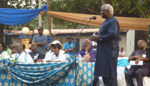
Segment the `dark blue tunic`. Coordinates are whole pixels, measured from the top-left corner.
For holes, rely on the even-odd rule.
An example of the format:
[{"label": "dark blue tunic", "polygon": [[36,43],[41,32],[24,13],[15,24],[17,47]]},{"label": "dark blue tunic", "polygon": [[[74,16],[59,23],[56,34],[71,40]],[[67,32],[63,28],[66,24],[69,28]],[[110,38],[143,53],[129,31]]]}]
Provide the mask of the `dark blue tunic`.
[{"label": "dark blue tunic", "polygon": [[118,21],[114,18],[116,17],[112,17],[108,19],[103,22],[99,29],[98,36],[99,34],[99,40],[97,42],[97,51],[96,58],[95,69],[95,73],[94,71],[95,76],[101,76],[107,78],[116,78],[117,76],[116,67],[117,69],[117,61],[119,50],[119,29],[120,29]]}]

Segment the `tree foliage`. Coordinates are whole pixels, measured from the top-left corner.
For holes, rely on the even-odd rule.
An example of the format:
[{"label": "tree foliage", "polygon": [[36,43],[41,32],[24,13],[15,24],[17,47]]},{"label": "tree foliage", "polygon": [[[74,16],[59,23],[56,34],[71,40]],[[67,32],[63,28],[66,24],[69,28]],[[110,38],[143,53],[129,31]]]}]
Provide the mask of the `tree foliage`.
[{"label": "tree foliage", "polygon": [[[102,5],[102,1],[104,1],[107,3],[112,4],[112,5],[114,8],[115,16],[133,17],[137,17],[148,18],[150,17],[150,0],[51,0],[51,11],[64,12],[78,13],[89,14],[94,14],[99,15],[99,12]],[[33,9],[38,8],[38,2],[40,0],[0,0],[0,8],[9,8],[26,9]],[[60,29],[63,28],[82,28],[83,25],[76,23],[71,22],[63,20],[58,18],[52,17],[53,27],[56,28]],[[30,30],[32,30],[38,27],[38,17],[36,17],[36,18],[28,23],[22,25],[16,26],[8,26],[0,24],[0,28],[3,29],[14,30],[19,30],[23,27],[26,26],[30,28]],[[47,28],[46,19],[47,19],[46,15],[44,16],[42,16],[42,24],[44,28]],[[42,4],[46,4],[46,0],[43,0],[42,3]],[[3,30],[0,31],[0,32],[3,31]],[[0,40],[2,40],[1,37]]]}]

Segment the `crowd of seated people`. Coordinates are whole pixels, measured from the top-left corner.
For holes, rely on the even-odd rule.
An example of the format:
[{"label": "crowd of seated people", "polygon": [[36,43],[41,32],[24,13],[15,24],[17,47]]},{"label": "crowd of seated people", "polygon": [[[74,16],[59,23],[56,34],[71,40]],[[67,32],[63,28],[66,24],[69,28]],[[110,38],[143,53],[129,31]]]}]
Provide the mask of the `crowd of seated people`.
[{"label": "crowd of seated people", "polygon": [[[54,40],[54,41],[50,43],[47,47],[48,51],[44,54],[46,55],[41,54],[37,49],[38,46],[37,46],[36,42],[32,41],[32,43],[30,43],[29,52],[25,51],[28,49],[25,49],[25,45],[20,43],[16,43],[14,47],[12,44],[9,44],[9,48],[6,52],[6,44],[5,46],[4,42],[0,42],[0,53],[3,54],[11,55],[12,58],[14,58],[14,60],[20,63],[27,63],[44,62],[67,62],[67,60],[66,59],[69,54],[63,49],[62,50],[62,46],[61,44],[58,40]],[[81,51],[77,52],[75,57],[77,58],[78,54],[81,54],[81,62],[94,62],[96,55],[96,48],[95,50],[92,44],[91,40],[87,39],[85,39],[82,44],[82,47]],[[8,52],[9,50],[9,54]]]}]

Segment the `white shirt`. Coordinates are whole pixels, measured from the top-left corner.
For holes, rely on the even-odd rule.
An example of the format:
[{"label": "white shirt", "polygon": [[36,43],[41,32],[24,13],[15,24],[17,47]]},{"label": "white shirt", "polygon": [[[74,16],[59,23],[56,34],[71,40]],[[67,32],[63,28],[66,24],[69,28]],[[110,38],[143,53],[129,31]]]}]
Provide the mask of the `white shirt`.
[{"label": "white shirt", "polygon": [[126,55],[125,51],[121,52],[120,50],[119,53],[120,54],[124,56],[122,57],[125,57],[125,53]]},{"label": "white shirt", "polygon": [[1,55],[6,56],[4,55],[8,55],[9,54],[5,51],[2,51]]},{"label": "white shirt", "polygon": [[25,49],[25,52],[30,53],[32,51],[29,49]]},{"label": "white shirt", "polygon": [[18,63],[34,63],[33,59],[32,58],[28,53],[22,52],[23,53],[18,53],[20,54],[16,53],[11,56],[15,59],[19,58],[18,59]]},{"label": "white shirt", "polygon": [[54,52],[48,52],[45,57],[46,58],[42,60],[45,61],[49,60],[52,61],[56,61],[67,62],[66,58],[66,54],[63,53],[66,51],[60,50],[58,56],[56,56]]}]

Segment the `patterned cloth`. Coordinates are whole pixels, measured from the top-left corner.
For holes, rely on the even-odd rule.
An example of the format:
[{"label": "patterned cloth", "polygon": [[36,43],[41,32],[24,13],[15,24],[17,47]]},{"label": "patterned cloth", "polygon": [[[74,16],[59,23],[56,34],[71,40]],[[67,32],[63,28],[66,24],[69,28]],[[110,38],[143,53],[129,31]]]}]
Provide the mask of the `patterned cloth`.
[{"label": "patterned cloth", "polygon": [[75,78],[75,74],[74,68],[75,70],[73,63],[74,65],[74,60],[73,60],[70,58],[66,59],[69,61],[67,62],[60,62],[62,63],[56,62],[43,63],[25,64],[21,64],[17,63],[16,65],[12,66],[12,63],[9,63],[9,59],[0,58],[0,78],[0,86],[12,86],[12,84],[14,84],[13,86],[18,86],[19,83],[19,86],[33,85],[38,86],[44,86],[42,85],[48,86],[46,85],[55,86],[61,86],[63,85],[68,86],[66,85],[74,86]]}]

